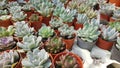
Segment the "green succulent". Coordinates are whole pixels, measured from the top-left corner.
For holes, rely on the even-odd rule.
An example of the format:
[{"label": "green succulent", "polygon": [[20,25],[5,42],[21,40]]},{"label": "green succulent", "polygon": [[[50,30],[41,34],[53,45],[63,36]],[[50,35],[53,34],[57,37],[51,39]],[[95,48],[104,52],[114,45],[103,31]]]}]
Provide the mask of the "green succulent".
[{"label": "green succulent", "polygon": [[120,27],[118,26],[120,26],[120,22],[110,22],[109,26],[110,25],[113,29],[114,28],[118,31],[120,31]]},{"label": "green succulent", "polygon": [[115,9],[115,5],[110,3],[104,3],[106,4],[101,4],[100,7],[100,12],[107,15],[111,15]]},{"label": "green succulent", "polygon": [[54,17],[53,19],[52,17],[50,22],[49,22],[51,27],[54,28],[58,28],[63,25],[63,21],[59,18]]},{"label": "green succulent", "polygon": [[42,38],[40,36],[38,37],[31,35],[29,36],[24,36],[22,42],[17,42],[17,46],[18,46],[24,50],[25,51],[31,51],[36,48],[39,47],[40,43]]},{"label": "green succulent", "polygon": [[56,61],[56,68],[79,68],[79,64],[77,62],[76,58],[72,57],[74,56],[69,55],[69,52],[68,54],[62,55],[59,57],[59,61]]},{"label": "green succulent", "polygon": [[53,3],[52,3],[48,1],[40,3],[34,5],[34,6],[38,13],[39,12],[42,16],[47,17],[48,17],[52,14],[53,10],[54,7],[52,6],[54,6]]},{"label": "green succulent", "polygon": [[116,20],[120,21],[120,9],[117,9],[113,11],[113,15],[112,18]]},{"label": "green succulent", "polygon": [[117,30],[116,32],[116,29],[109,26],[110,27],[106,27],[104,26],[102,27],[101,28],[102,34],[101,34],[103,39],[109,41],[115,41],[115,40],[119,34]]},{"label": "green succulent", "polygon": [[81,14],[81,13],[85,13],[86,11],[90,9],[90,6],[84,3],[82,3],[78,6],[77,7],[77,12]]},{"label": "green succulent", "polygon": [[11,68],[19,61],[20,57],[17,51],[10,50],[9,52],[5,51],[0,54],[0,67],[3,68]]},{"label": "green succulent", "polygon": [[27,3],[26,4],[22,6],[22,9],[25,11],[30,11],[32,6],[31,4]]},{"label": "green succulent", "polygon": [[67,37],[68,39],[73,37],[75,32],[74,27],[72,26],[69,27],[67,24],[65,24],[59,28],[58,29],[60,33],[61,36],[63,37]]},{"label": "green succulent", "polygon": [[91,24],[87,23],[85,24],[84,25],[83,29],[79,28],[77,31],[77,36],[83,40],[89,42],[93,42],[97,40],[99,35],[100,35],[100,31],[98,31],[98,26],[95,26]]},{"label": "green succulent", "polygon": [[31,21],[39,21],[40,19],[39,15],[37,14],[32,14],[29,19]]},{"label": "green succulent", "polygon": [[9,8],[9,11],[12,15],[16,13],[20,13],[22,9],[22,7],[20,6],[13,6]]},{"label": "green succulent", "polygon": [[16,22],[15,25],[15,36],[22,38],[23,37],[27,35],[29,35],[33,34],[34,28],[31,28],[27,25],[29,24],[24,22],[26,21],[22,21],[20,22]]},{"label": "green succulent", "polygon": [[7,13],[9,12],[5,9],[6,10],[0,10],[0,16],[5,15],[9,14]]},{"label": "green succulent", "polygon": [[38,35],[42,37],[43,38],[48,38],[52,36],[53,36],[54,32],[53,28],[52,30],[50,26],[43,26],[39,29],[38,34]]},{"label": "green succulent", "polygon": [[82,24],[90,22],[89,21],[89,19],[86,14],[78,14],[77,19],[77,23],[82,23]]},{"label": "green succulent", "polygon": [[23,11],[19,11],[21,12],[16,12],[12,14],[12,20],[16,22],[17,21],[21,21],[25,20],[25,19],[27,15],[26,13],[25,15]]},{"label": "green succulent", "polygon": [[52,37],[54,38],[49,39],[45,46],[45,50],[50,53],[55,54],[59,53],[64,50],[65,50],[65,45],[63,43],[61,38],[57,37]]},{"label": "green succulent", "polygon": [[9,1],[8,7],[19,6],[18,2],[14,1],[10,2]]},{"label": "green succulent", "polygon": [[15,30],[13,26],[9,26],[7,30],[5,27],[0,27],[0,37],[12,36],[14,34]]},{"label": "green succulent", "polygon": [[33,50],[33,53],[32,51],[28,51],[27,53],[27,57],[22,60],[22,62],[23,68],[49,68],[52,63],[51,62],[49,55],[44,49],[40,50],[37,48]]},{"label": "green succulent", "polygon": [[66,9],[65,10],[64,12],[60,14],[60,18],[64,21],[62,22],[68,23],[72,22],[74,18],[74,17],[76,14],[76,10],[72,10]]},{"label": "green succulent", "polygon": [[97,16],[97,11],[94,11],[93,9],[89,9],[91,10],[86,11],[86,13],[89,18],[90,19],[98,17]]},{"label": "green succulent", "polygon": [[62,7],[58,6],[56,7],[55,8],[53,12],[53,15],[57,17],[59,17],[61,13],[62,14],[65,10],[64,6]]}]

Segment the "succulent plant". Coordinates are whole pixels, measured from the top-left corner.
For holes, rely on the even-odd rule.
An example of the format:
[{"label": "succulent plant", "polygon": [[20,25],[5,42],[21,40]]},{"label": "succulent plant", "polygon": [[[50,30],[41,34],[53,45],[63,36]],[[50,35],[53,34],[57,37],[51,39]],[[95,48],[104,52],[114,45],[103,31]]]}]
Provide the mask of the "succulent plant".
[{"label": "succulent plant", "polygon": [[17,64],[18,60],[19,62],[20,57],[17,51],[10,50],[9,52],[5,51],[0,54],[0,67],[3,68],[12,68],[13,66],[13,65]]},{"label": "succulent plant", "polygon": [[81,14],[81,13],[85,13],[89,8],[90,10],[90,6],[84,3],[82,3],[78,6],[77,7],[77,12]]},{"label": "succulent plant", "polygon": [[8,7],[19,6],[18,2],[14,1],[10,2],[9,1]]},{"label": "succulent plant", "polygon": [[14,34],[15,30],[13,26],[9,26],[7,30],[5,27],[0,27],[0,37],[12,36]]},{"label": "succulent plant", "polygon": [[49,22],[51,27],[55,29],[58,28],[63,25],[63,21],[59,18],[54,17],[53,19],[52,17],[50,22]]},{"label": "succulent plant", "polygon": [[33,50],[33,53],[32,51],[28,51],[27,53],[27,57],[22,60],[22,62],[23,68],[49,68],[52,63],[51,62],[49,55],[44,49],[40,50],[37,48]]},{"label": "succulent plant", "polygon": [[52,3],[48,1],[40,3],[39,3],[34,6],[38,13],[39,12],[42,16],[46,17],[49,17],[53,11],[53,3]]},{"label": "succulent plant", "polygon": [[74,17],[76,14],[76,10],[65,9],[65,11],[64,12],[60,14],[60,18],[64,21],[62,22],[68,23],[72,22],[74,18]]},{"label": "succulent plant", "polygon": [[0,3],[0,10],[2,10],[6,8],[7,8],[7,0],[1,0]]},{"label": "succulent plant", "polygon": [[59,17],[61,13],[62,14],[65,10],[64,6],[60,7],[58,6],[56,7],[55,8],[53,12],[53,15],[57,17]]},{"label": "succulent plant", "polygon": [[20,6],[13,6],[9,8],[9,12],[12,14],[21,12],[22,7]]},{"label": "succulent plant", "polygon": [[22,9],[25,11],[30,11],[32,6],[31,4],[27,3],[26,4],[22,6]]},{"label": "succulent plant", "polygon": [[100,21],[101,20],[93,18],[92,20],[91,18],[91,24],[96,25],[94,26],[99,26],[100,27],[101,26]]},{"label": "succulent plant", "polygon": [[72,26],[69,27],[67,24],[65,24],[59,28],[58,29],[60,33],[61,36],[68,39],[73,37],[75,32],[74,27]]},{"label": "succulent plant", "polygon": [[69,2],[67,6],[67,8],[72,9],[77,9],[77,6],[81,5],[80,4],[79,0],[74,0],[73,2],[73,0]]},{"label": "succulent plant", "polygon": [[63,3],[58,0],[51,0],[52,2],[55,6],[64,7],[64,3]]},{"label": "succulent plant", "polygon": [[33,35],[29,35],[31,36],[24,36],[22,42],[18,42],[17,45],[18,46],[24,50],[25,51],[31,51],[36,48],[39,47],[40,43],[42,38],[40,37],[41,36],[37,37]]},{"label": "succulent plant", "polygon": [[31,28],[27,25],[29,24],[24,22],[26,21],[22,21],[20,22],[16,22],[15,25],[16,30],[15,31],[15,36],[20,37],[24,37],[24,36],[33,34],[34,28]]},{"label": "succulent plant", "polygon": [[89,21],[89,19],[86,14],[78,14],[77,19],[77,23],[82,23],[82,24],[90,22]]},{"label": "succulent plant", "polygon": [[63,43],[61,38],[55,36],[55,37],[52,38],[48,40],[48,41],[45,45],[45,50],[50,53],[55,54],[62,52],[64,49],[65,51],[65,47],[64,43]]},{"label": "succulent plant", "polygon": [[113,16],[112,17],[116,20],[120,20],[120,9],[117,9],[113,11]]},{"label": "succulent plant", "polygon": [[103,39],[109,41],[115,41],[115,40],[119,34],[118,31],[117,32],[115,28],[113,28],[109,27],[111,26],[107,27],[102,26],[101,28],[102,34],[101,34]]},{"label": "succulent plant", "polygon": [[26,17],[28,15],[23,13],[25,12],[21,11],[20,12],[16,12],[12,14],[12,20],[16,22],[17,21],[23,21]]},{"label": "succulent plant", "polygon": [[106,3],[105,4],[101,4],[100,7],[100,12],[107,15],[112,15],[112,14],[115,9],[115,5],[114,4]]},{"label": "succulent plant", "polygon": [[11,16],[9,15],[2,15],[1,17],[0,15],[0,20],[7,20],[11,18]]},{"label": "succulent plant", "polygon": [[53,28],[52,30],[50,26],[43,26],[39,29],[38,34],[38,35],[42,37],[43,38],[48,38],[52,36],[53,36],[54,32]]},{"label": "succulent plant", "polygon": [[120,37],[117,37],[117,42],[116,46],[120,51]]},{"label": "succulent plant", "polygon": [[99,0],[86,0],[86,4],[91,5],[89,6],[93,6],[98,3]]},{"label": "succulent plant", "polygon": [[77,62],[76,58],[75,58],[72,56],[68,54],[64,54],[66,55],[62,55],[59,57],[59,61],[54,62],[56,63],[56,68],[79,68],[79,64]]},{"label": "succulent plant", "polygon": [[99,35],[100,35],[100,31],[98,31],[98,26],[95,26],[91,24],[87,23],[85,24],[84,25],[83,29],[79,28],[77,31],[77,36],[83,40],[89,42],[93,42],[97,40]]},{"label": "succulent plant", "polygon": [[97,16],[97,11],[94,11],[93,9],[89,9],[91,10],[86,11],[86,13],[89,18],[90,19],[98,17]]},{"label": "succulent plant", "polygon": [[9,14],[7,13],[9,12],[5,9],[6,10],[0,10],[0,16],[5,15]]},{"label": "succulent plant", "polygon": [[39,21],[40,19],[39,20],[39,15],[37,14],[32,14],[29,18],[30,21]]},{"label": "succulent plant", "polygon": [[112,22],[108,25],[110,25],[110,27],[114,28],[118,31],[120,31],[120,27],[118,26],[120,26],[120,22]]},{"label": "succulent plant", "polygon": [[13,37],[14,36],[7,36],[9,37],[4,37],[0,38],[0,51],[10,50],[11,49],[15,47],[16,46],[16,42]]}]

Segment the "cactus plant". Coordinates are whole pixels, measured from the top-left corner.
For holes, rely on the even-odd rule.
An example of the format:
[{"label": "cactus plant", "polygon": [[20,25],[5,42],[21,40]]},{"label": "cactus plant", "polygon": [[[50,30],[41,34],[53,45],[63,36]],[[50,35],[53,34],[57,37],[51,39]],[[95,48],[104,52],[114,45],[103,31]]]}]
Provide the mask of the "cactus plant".
[{"label": "cactus plant", "polygon": [[21,37],[23,37],[27,35],[29,35],[33,34],[34,28],[31,28],[27,25],[29,24],[24,22],[26,21],[22,21],[20,22],[16,22],[15,25],[16,30],[15,31],[15,36],[23,38]]},{"label": "cactus plant", "polygon": [[61,36],[66,38],[69,39],[73,37],[75,32],[74,27],[72,26],[69,27],[67,24],[65,24],[59,28],[58,29],[60,33]]},{"label": "cactus plant", "polygon": [[79,68],[79,64],[77,62],[76,58],[72,56],[67,53],[68,54],[62,55],[59,57],[59,61],[56,61],[56,66],[54,67],[58,68],[56,67],[61,68]]},{"label": "cactus plant", "polygon": [[38,34],[38,35],[42,37],[43,38],[48,38],[52,36],[53,36],[54,32],[53,28],[52,30],[50,26],[43,26],[39,29]]},{"label": "cactus plant", "polygon": [[69,23],[73,21],[74,17],[76,14],[76,10],[65,9],[65,11],[61,14],[60,15],[61,20],[62,19],[64,23]]},{"label": "cactus plant", "polygon": [[115,41],[115,40],[119,34],[118,31],[117,32],[115,28],[111,28],[110,26],[108,27],[103,27],[105,26],[101,27],[102,34],[101,34],[103,39],[109,41]]},{"label": "cactus plant", "polygon": [[26,13],[25,15],[23,11],[19,11],[21,12],[16,12],[12,14],[12,20],[15,21],[21,21],[25,20],[25,19],[27,15]]},{"label": "cactus plant", "polygon": [[86,14],[78,14],[77,19],[77,23],[82,23],[82,24],[90,22],[89,21],[89,19]]},{"label": "cactus plant", "polygon": [[14,34],[15,30],[13,26],[9,26],[8,29],[4,28],[5,27],[0,27],[0,37],[12,36]]},{"label": "cactus plant", "polygon": [[17,65],[18,60],[19,62],[20,57],[17,51],[10,50],[9,52],[5,51],[4,52],[0,54],[0,67],[3,68],[12,68],[16,63]]},{"label": "cactus plant", "polygon": [[114,28],[118,31],[120,31],[120,27],[118,26],[120,26],[120,22],[111,22],[109,25],[113,28]]},{"label": "cactus plant", "polygon": [[65,46],[61,39],[62,38],[56,37],[52,37],[54,38],[49,39],[45,46],[45,50],[50,53],[55,54],[62,52],[64,49],[65,51]]},{"label": "cactus plant", "polygon": [[63,21],[59,18],[53,17],[55,18],[52,18],[50,22],[49,22],[51,27],[55,29],[58,28],[63,25]]},{"label": "cactus plant", "polygon": [[83,40],[89,42],[93,42],[97,40],[99,35],[100,35],[100,31],[98,31],[98,26],[95,26],[91,24],[87,23],[86,23],[83,28],[84,29],[79,28],[77,31],[77,36]]},{"label": "cactus plant", "polygon": [[17,45],[18,46],[24,50],[25,51],[31,51],[39,46],[40,43],[42,38],[40,36],[38,37],[31,35],[29,36],[25,36],[23,37],[23,41],[22,42],[18,42]]},{"label": "cactus plant", "polygon": [[32,51],[28,51],[27,53],[27,57],[22,60],[22,62],[23,68],[49,68],[52,63],[51,62],[49,55],[44,49],[40,50],[37,48],[33,50],[33,53]]}]

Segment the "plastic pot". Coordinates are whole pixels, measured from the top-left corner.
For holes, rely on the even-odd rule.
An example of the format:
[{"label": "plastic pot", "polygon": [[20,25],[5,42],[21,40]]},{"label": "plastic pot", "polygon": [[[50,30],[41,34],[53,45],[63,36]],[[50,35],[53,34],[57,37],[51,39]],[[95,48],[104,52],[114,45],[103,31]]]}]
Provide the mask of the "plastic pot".
[{"label": "plastic pot", "polygon": [[100,48],[106,50],[111,50],[112,47],[114,43],[113,41],[107,41],[103,39],[100,37],[99,37],[97,42],[96,45]]},{"label": "plastic pot", "polygon": [[77,38],[77,45],[81,48],[86,49],[90,51],[91,51],[91,50],[95,44],[96,42],[97,41],[93,42],[89,42],[85,41],[78,37]]}]

